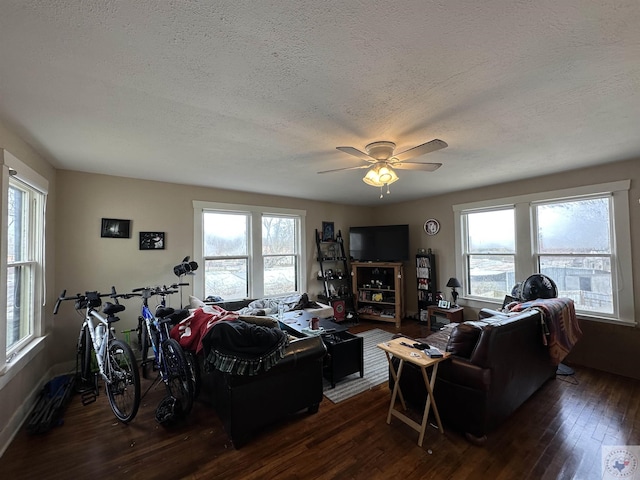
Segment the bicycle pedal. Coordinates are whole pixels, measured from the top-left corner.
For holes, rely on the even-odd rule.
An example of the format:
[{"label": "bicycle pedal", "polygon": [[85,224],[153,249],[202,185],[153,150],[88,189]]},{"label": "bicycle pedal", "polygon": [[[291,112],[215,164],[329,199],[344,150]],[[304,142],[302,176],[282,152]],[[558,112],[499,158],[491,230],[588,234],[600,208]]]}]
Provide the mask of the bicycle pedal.
[{"label": "bicycle pedal", "polygon": [[95,402],[97,398],[97,394],[96,394],[95,390],[88,390],[86,391],[81,393],[81,401],[83,406],[85,406]]}]

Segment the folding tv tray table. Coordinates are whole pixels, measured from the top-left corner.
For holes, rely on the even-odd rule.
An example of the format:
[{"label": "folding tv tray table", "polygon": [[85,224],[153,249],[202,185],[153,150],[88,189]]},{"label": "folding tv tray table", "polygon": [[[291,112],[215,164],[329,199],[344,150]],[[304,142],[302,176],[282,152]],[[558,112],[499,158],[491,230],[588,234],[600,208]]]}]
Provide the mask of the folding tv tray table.
[{"label": "folding tv tray table", "polygon": [[[414,429],[419,432],[418,445],[422,446],[427,425],[431,406],[433,406],[434,414],[440,433],[444,433],[442,425],[433,393],[439,363],[448,359],[449,353],[444,353],[442,358],[430,358],[423,351],[400,344],[403,342],[411,344],[412,340],[405,337],[399,337],[386,342],[378,344],[377,347],[385,351],[390,367],[390,371],[395,383],[392,394],[386,423],[391,424],[391,417],[394,416]],[[420,368],[428,394],[421,423],[419,424],[394,407],[398,395],[404,411],[407,409],[400,387],[400,379],[405,361],[411,363]],[[393,356],[400,360],[397,372],[395,371],[392,361]],[[427,371],[428,367],[433,367],[430,379]]]}]

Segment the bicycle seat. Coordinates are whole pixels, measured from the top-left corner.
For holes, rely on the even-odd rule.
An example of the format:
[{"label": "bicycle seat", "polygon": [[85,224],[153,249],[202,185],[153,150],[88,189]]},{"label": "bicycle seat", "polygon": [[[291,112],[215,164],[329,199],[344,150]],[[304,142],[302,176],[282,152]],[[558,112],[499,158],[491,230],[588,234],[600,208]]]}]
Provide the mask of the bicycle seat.
[{"label": "bicycle seat", "polygon": [[103,310],[104,313],[109,316],[113,315],[117,313],[125,310],[125,305],[119,304],[114,304],[110,302],[105,302]]}]

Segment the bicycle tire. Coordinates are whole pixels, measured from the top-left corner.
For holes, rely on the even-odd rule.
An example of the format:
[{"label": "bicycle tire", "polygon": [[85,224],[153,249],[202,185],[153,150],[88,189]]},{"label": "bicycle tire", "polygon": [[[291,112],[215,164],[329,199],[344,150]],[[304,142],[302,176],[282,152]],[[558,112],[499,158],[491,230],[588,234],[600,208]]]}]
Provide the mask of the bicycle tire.
[{"label": "bicycle tire", "polygon": [[91,366],[93,345],[89,330],[86,324],[82,328],[78,340],[76,366],[76,373],[79,377],[81,385],[87,385],[92,381],[93,375]]},{"label": "bicycle tire", "polygon": [[178,400],[181,406],[181,414],[186,415],[190,412],[193,405],[194,395],[194,388],[189,367],[183,349],[175,339],[169,338],[162,343],[162,351],[164,376],[164,380],[169,394]]},{"label": "bicycle tire", "polygon": [[105,375],[109,378],[111,383],[106,383],[106,391],[112,411],[121,422],[127,423],[134,419],[137,413],[141,399],[141,393],[140,378],[137,363],[133,352],[128,344],[118,339],[110,339],[108,346],[108,352],[105,364]]},{"label": "bicycle tire", "polygon": [[198,359],[194,351],[188,350],[183,349],[189,368],[193,385],[193,396],[194,400],[198,398],[200,392],[201,386],[201,381],[200,366],[198,362]]}]

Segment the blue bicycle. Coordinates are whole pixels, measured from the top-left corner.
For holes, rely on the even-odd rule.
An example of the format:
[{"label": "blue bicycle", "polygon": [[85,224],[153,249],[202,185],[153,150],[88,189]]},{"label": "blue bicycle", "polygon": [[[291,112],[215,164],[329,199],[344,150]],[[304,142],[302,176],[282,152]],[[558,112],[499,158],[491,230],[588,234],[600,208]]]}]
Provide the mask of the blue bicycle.
[{"label": "blue bicycle", "polygon": [[[134,289],[128,296],[138,296],[142,297],[141,315],[139,316],[140,336],[140,343],[142,355],[141,367],[144,378],[149,378],[148,373],[150,369],[159,372],[159,377],[165,384],[174,414],[181,416],[187,415],[192,409],[195,393],[195,385],[193,375],[186,356],[178,341],[170,337],[170,328],[174,320],[169,314],[162,317],[154,315],[149,306],[149,299],[158,295],[163,298],[178,291],[164,287],[143,287]],[[150,356],[149,347],[154,353]]]}]

